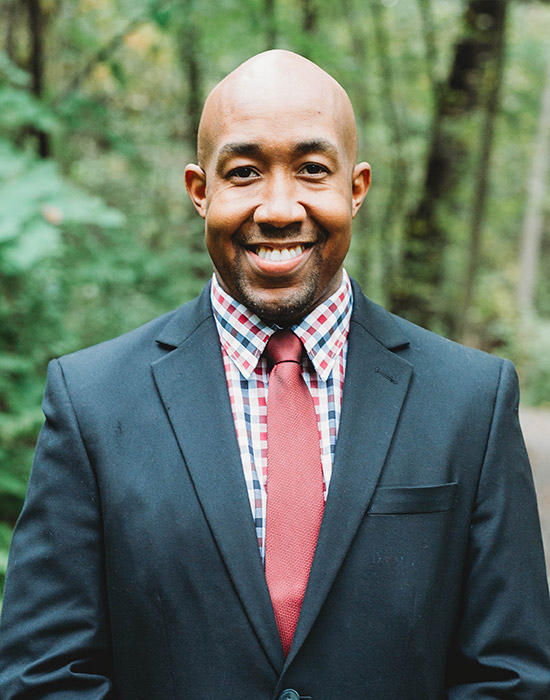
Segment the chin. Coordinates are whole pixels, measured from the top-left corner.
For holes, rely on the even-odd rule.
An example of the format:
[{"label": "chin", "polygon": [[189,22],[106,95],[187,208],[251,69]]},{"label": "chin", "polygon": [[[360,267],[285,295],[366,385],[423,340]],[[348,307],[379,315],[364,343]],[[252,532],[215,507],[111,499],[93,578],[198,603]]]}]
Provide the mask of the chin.
[{"label": "chin", "polygon": [[237,286],[240,294],[240,301],[251,311],[264,321],[270,323],[274,323],[282,327],[289,326],[300,322],[314,307],[317,294],[317,278],[311,278],[305,286],[288,295],[281,295],[282,299],[268,300],[261,294],[250,288]]}]

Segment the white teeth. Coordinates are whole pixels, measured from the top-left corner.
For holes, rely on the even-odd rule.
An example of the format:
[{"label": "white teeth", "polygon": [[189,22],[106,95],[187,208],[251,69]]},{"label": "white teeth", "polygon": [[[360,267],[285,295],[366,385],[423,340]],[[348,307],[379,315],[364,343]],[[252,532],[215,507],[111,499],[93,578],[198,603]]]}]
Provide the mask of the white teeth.
[{"label": "white teeth", "polygon": [[296,257],[304,251],[304,246],[298,245],[290,248],[276,249],[268,248],[264,246],[260,246],[256,249],[256,253],[261,259],[276,261],[285,261]]}]

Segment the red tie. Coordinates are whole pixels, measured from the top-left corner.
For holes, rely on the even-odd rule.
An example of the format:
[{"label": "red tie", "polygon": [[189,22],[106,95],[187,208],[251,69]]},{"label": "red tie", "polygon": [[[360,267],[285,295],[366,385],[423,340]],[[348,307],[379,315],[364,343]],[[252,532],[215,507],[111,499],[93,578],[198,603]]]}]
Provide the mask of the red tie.
[{"label": "red tie", "polygon": [[298,619],[316,545],[324,508],[323,481],[318,426],[313,400],[301,374],[302,343],[291,330],[282,330],[275,333],[270,339],[265,350],[268,362],[272,367],[268,384],[267,435],[268,450],[265,573],[284,653],[288,654]]}]

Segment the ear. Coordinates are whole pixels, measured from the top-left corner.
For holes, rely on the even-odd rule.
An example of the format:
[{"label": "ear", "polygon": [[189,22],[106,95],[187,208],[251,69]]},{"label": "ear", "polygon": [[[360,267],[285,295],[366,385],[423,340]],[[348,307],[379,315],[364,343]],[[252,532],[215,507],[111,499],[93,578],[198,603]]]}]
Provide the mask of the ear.
[{"label": "ear", "polygon": [[369,164],[365,162],[361,162],[354,167],[352,178],[352,216],[355,217],[368,191],[371,180],[371,169]]},{"label": "ear", "polygon": [[197,211],[202,218],[206,218],[206,174],[200,166],[193,164],[188,164],[185,169],[185,183],[187,191]]}]

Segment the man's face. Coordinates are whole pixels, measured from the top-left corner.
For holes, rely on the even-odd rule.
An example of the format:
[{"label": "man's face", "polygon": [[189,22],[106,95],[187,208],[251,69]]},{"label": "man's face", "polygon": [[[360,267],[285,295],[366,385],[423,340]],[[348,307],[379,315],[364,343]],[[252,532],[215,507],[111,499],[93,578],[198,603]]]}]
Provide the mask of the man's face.
[{"label": "man's face", "polygon": [[327,98],[317,99],[313,105],[307,95],[286,93],[273,99],[241,92],[232,100],[225,100],[223,112],[210,141],[204,183],[200,182],[201,169],[186,177],[190,194],[205,221],[206,244],[219,282],[226,291],[263,319],[285,325],[298,321],[337,289],[341,281],[342,267],[350,242],[352,220],[368,188],[369,172],[365,163],[354,167],[345,138],[346,132],[329,107]]}]

